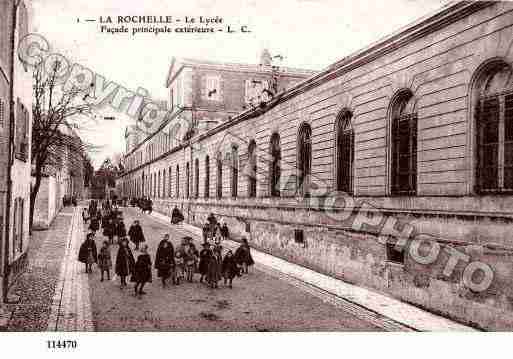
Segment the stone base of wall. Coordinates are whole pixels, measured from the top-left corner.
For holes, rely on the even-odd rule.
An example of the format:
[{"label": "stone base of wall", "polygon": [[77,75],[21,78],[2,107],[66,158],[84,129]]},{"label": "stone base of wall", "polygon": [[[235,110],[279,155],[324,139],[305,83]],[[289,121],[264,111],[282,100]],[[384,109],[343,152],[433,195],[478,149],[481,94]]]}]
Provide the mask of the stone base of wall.
[{"label": "stone base of wall", "polygon": [[[371,233],[350,231],[340,228],[324,225],[315,213],[309,213],[303,209],[265,209],[247,206],[235,206],[215,201],[198,203],[167,200],[154,200],[154,209],[169,216],[175,205],[181,209],[188,223],[201,227],[210,213],[214,214],[218,220],[226,222],[232,234],[247,237],[253,247],[292,262],[351,283],[377,291],[470,326],[490,330],[513,330],[513,274],[512,251],[483,244],[456,242],[440,242],[441,250],[437,260],[428,265],[419,264],[407,253],[402,264],[391,262],[388,257],[385,243],[377,236]],[[478,260],[488,264],[492,267],[495,276],[491,286],[483,292],[474,292],[465,285],[462,276],[467,263],[459,260],[449,275],[444,274],[454,249],[468,256],[470,262]],[[417,219],[425,224],[431,221],[434,228],[448,218],[422,217]],[[303,230],[304,243],[296,243],[294,230]],[[261,215],[264,210],[268,216]]]}]

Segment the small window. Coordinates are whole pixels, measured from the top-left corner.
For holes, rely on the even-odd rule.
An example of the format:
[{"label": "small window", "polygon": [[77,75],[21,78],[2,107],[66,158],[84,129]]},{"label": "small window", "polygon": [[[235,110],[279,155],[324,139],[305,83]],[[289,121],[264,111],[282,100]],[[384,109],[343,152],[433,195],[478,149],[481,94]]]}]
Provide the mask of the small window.
[{"label": "small window", "polygon": [[245,225],[245,231],[248,233],[252,232],[251,231],[251,227],[250,222],[246,222]]},{"label": "small window", "polygon": [[295,229],[294,232],[294,239],[295,243],[302,244],[304,244],[304,232],[303,230]]},{"label": "small window", "polygon": [[403,249],[397,249],[395,241],[391,242],[387,242],[386,245],[386,251],[387,261],[399,264],[404,264],[404,253]]}]

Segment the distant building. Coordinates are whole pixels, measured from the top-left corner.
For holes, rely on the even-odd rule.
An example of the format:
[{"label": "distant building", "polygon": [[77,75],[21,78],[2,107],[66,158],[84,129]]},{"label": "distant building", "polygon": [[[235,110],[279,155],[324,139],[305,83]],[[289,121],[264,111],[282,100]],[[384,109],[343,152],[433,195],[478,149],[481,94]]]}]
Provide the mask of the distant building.
[{"label": "distant building", "polygon": [[65,125],[59,126],[59,134],[63,139],[63,143],[68,145],[59,146],[55,151],[59,151],[58,163],[46,166],[43,171],[44,173],[35,203],[33,227],[37,229],[48,228],[62,207],[64,199],[73,197],[80,199],[84,197],[84,183],[85,171],[84,167],[85,161],[83,156],[81,139],[73,129]]},{"label": "distant building", "polygon": [[[30,174],[31,169],[32,85],[32,72],[26,69],[19,59],[17,49],[18,40],[29,33],[29,15],[27,7],[30,1],[10,0],[2,0],[0,4],[0,277],[0,292],[5,296],[8,287],[21,271],[25,263],[29,238]],[[13,161],[10,167],[9,156],[10,138],[12,142],[11,150]],[[11,187],[9,187],[8,168],[11,170]],[[15,17],[16,26],[12,23]],[[11,110],[14,115],[11,119]]]},{"label": "distant building", "polygon": [[[310,70],[291,68],[273,65],[271,55],[265,49],[261,56],[260,63],[256,65],[249,64],[221,63],[201,60],[172,58],[165,85],[169,90],[168,110],[171,114],[167,120],[146,131],[141,131],[131,127],[125,132],[126,146],[126,153],[123,159],[123,164],[126,171],[132,170],[159,157],[176,148],[190,135],[198,135],[229,121],[239,113],[258,107],[265,102],[315,73]],[[149,195],[159,184],[166,181],[166,173],[152,173],[147,166],[137,177],[130,173],[133,191],[129,195],[134,196]]]}]

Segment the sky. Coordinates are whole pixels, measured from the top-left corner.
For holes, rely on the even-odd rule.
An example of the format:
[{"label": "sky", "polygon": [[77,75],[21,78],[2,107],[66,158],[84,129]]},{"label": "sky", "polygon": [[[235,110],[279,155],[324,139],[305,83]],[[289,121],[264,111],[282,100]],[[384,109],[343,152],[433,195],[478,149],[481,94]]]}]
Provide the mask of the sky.
[{"label": "sky", "polygon": [[[31,31],[42,35],[49,41],[52,51],[63,55],[71,62],[86,66],[107,79],[134,91],[139,87],[149,90],[152,99],[167,99],[165,81],[172,57],[184,57],[218,61],[256,64],[263,49],[267,48],[271,54],[285,56],[281,65],[286,66],[319,70],[366,46],[447,4],[449,0],[389,0],[385,1],[317,0],[191,0],[184,1],[139,0],[30,0]],[[217,16],[222,17],[225,24],[232,24],[235,29],[245,24],[252,32],[244,34],[233,34],[221,33],[211,35],[201,34],[108,34],[100,32],[99,17],[116,17],[120,15],[145,15],[182,17]],[[101,121],[97,124],[87,126],[87,131],[81,133],[85,140],[93,143],[102,149],[90,155],[96,168],[106,158],[123,151],[125,146],[123,136],[128,119],[122,114],[106,111],[98,113],[99,119],[103,116],[116,116],[116,121]],[[96,22],[86,22],[85,19],[96,19]]]}]

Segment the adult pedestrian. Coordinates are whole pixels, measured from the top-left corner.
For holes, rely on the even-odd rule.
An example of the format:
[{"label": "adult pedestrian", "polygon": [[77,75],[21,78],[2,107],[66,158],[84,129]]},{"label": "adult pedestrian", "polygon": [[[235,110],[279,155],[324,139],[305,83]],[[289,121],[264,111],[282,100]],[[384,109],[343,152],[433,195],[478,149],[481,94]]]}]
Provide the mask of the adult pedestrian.
[{"label": "adult pedestrian", "polygon": [[227,240],[229,237],[229,230],[225,221],[220,229],[220,233],[223,240]]},{"label": "adult pedestrian", "polygon": [[135,262],[134,257],[128,245],[128,240],[125,238],[120,239],[119,247],[116,259],[116,263],[115,268],[116,274],[120,277],[121,285],[121,290],[127,286],[126,277],[133,273]]},{"label": "adult pedestrian", "polygon": [[222,259],[220,250],[213,250],[213,254],[210,258],[209,262],[208,271],[207,281],[211,288],[218,288],[218,283],[221,279],[222,273]]},{"label": "adult pedestrian", "polygon": [[237,249],[235,253],[235,257],[237,264],[241,265],[242,267],[242,272],[247,274],[249,266],[253,265],[254,261],[251,255],[250,248],[250,247],[246,238],[242,238],[242,242],[241,244]]},{"label": "adult pedestrian", "polygon": [[209,262],[212,255],[212,251],[211,251],[209,243],[208,242],[202,244],[203,248],[200,253],[199,256],[199,264],[200,282],[203,282],[204,277],[206,279],[208,275],[208,272]]},{"label": "adult pedestrian", "polygon": [[157,270],[157,275],[161,278],[163,287],[166,287],[166,281],[171,275],[175,265],[174,256],[174,249],[171,242],[168,241],[169,236],[167,233],[159,244],[156,254],[155,261],[155,267]]},{"label": "adult pedestrian", "polygon": [[96,245],[94,241],[94,233],[88,233],[85,240],[80,247],[79,251],[78,260],[85,264],[85,273],[92,273],[92,265],[97,262],[97,249]]},{"label": "adult pedestrian", "polygon": [[97,214],[96,215],[96,211],[91,217],[90,222],[89,229],[95,233],[98,231],[100,226]]},{"label": "adult pedestrian", "polygon": [[171,223],[173,224],[177,224],[181,223],[184,219],[184,217],[180,210],[175,206],[172,211],[171,219]]},{"label": "adult pedestrian", "polygon": [[109,242],[110,245],[114,244],[115,228],[115,226],[114,221],[110,216],[105,219],[105,222],[103,234],[108,238]]},{"label": "adult pedestrian", "polygon": [[123,219],[118,219],[116,222],[115,233],[118,237],[118,240],[122,238],[125,238],[127,235],[126,228]]},{"label": "adult pedestrian", "polygon": [[145,239],[143,231],[141,226],[138,220],[135,220],[129,229],[128,234],[130,238],[130,241],[134,243],[136,247],[136,250],[139,250],[139,247],[141,243],[145,242]]},{"label": "adult pedestrian", "polygon": [[207,222],[205,222],[202,228],[203,242],[204,244],[207,243],[209,235],[210,229],[209,223]]}]

